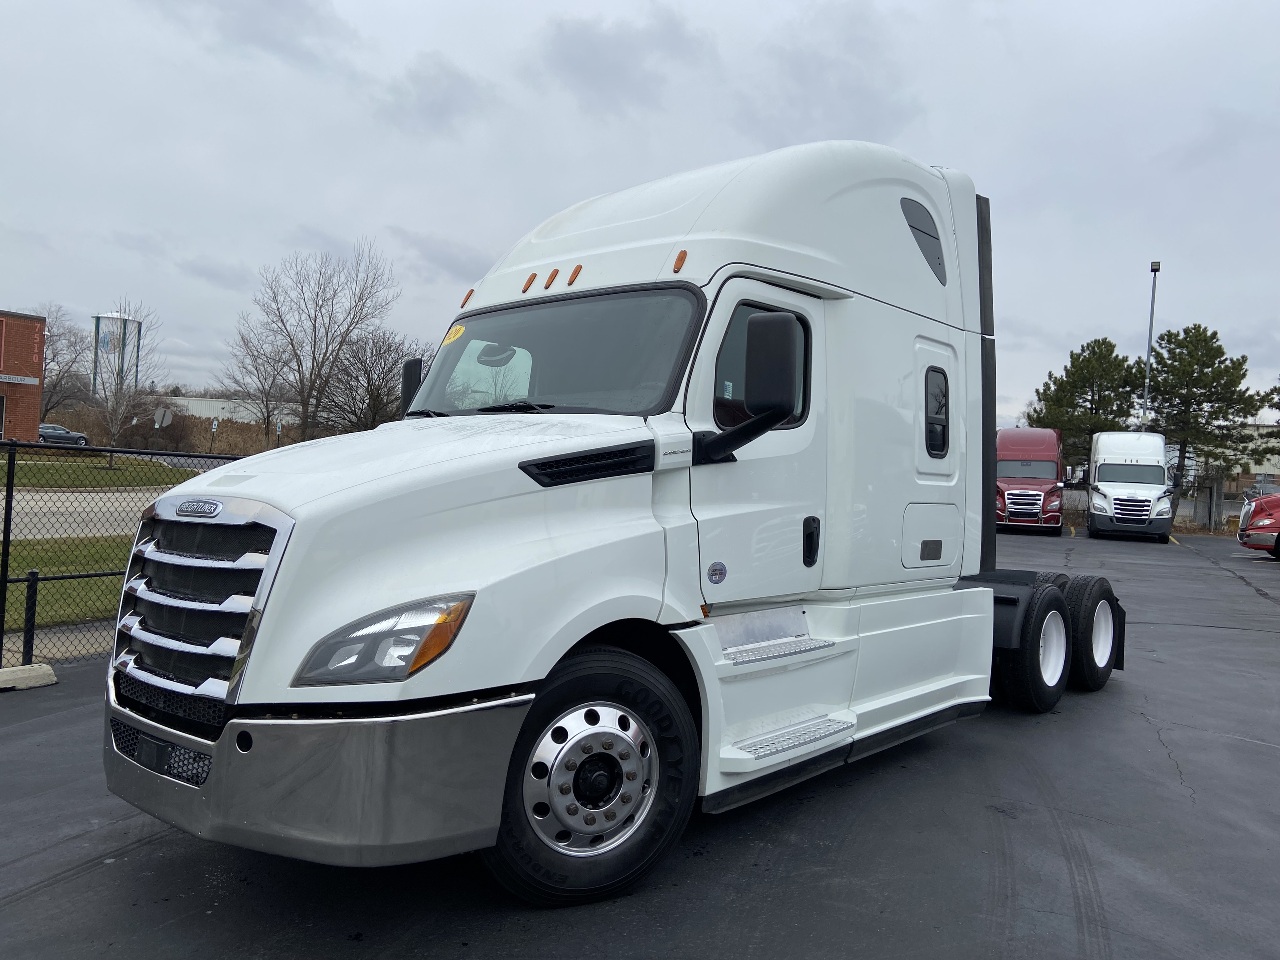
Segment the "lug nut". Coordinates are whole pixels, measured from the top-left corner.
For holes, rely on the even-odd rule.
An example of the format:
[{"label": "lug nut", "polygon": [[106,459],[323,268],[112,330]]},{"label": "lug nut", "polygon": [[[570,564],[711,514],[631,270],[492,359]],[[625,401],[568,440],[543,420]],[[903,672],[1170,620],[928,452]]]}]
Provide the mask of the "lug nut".
[{"label": "lug nut", "polygon": [[566,770],[571,771],[575,771],[578,765],[576,760],[571,758],[566,761],[564,765]]},{"label": "lug nut", "polygon": [[630,759],[631,755],[629,751],[624,750],[619,753],[619,759],[625,761]]},{"label": "lug nut", "polygon": [[583,754],[590,754],[593,752],[593,748],[592,744],[588,743],[583,743],[581,746],[581,750]]},{"label": "lug nut", "polygon": [[634,771],[628,771],[626,774],[626,779],[629,781],[634,781],[637,777],[637,773]]},{"label": "lug nut", "polygon": [[604,814],[605,820],[611,822],[616,819],[616,812],[613,810],[606,810]]},{"label": "lug nut", "polygon": [[579,811],[579,806],[575,803],[570,803],[566,808],[566,813],[571,816],[575,816]]},{"label": "lug nut", "polygon": [[586,825],[591,826],[595,824],[596,819],[595,814],[589,813],[584,816],[583,820]]},{"label": "lug nut", "polygon": [[568,795],[572,790],[571,784],[567,783],[562,783],[559,787],[560,794],[564,795]]},{"label": "lug nut", "polygon": [[622,793],[620,799],[623,804],[629,804],[632,800],[632,796],[628,793]]},{"label": "lug nut", "polygon": [[601,745],[603,749],[608,750],[612,750],[614,746],[614,743],[612,739],[604,739]]}]

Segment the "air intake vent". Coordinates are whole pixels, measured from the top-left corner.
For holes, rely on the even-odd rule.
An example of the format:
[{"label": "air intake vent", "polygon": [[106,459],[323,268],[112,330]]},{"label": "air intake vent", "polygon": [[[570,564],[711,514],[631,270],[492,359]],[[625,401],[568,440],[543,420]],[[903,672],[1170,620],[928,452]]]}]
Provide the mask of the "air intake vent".
[{"label": "air intake vent", "polygon": [[525,461],[519,464],[520,469],[542,486],[549,487],[598,479],[653,472],[655,463],[655,446],[653,440],[635,444],[629,444],[583,452],[572,456]]}]

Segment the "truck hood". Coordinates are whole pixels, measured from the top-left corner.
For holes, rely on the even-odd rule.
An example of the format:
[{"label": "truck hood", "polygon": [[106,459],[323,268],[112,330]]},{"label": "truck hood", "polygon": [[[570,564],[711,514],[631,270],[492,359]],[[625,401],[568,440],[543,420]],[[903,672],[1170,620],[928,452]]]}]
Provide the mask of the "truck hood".
[{"label": "truck hood", "polygon": [[373,430],[296,444],[236,461],[184,482],[172,492],[188,495],[241,497],[266,503],[290,514],[340,492],[359,497],[358,487],[385,482],[397,487],[407,481],[420,490],[429,487],[437,477],[507,471],[525,460],[653,437],[639,417],[583,415],[495,414],[401,421]]},{"label": "truck hood", "polygon": [[1134,498],[1155,501],[1161,498],[1166,487],[1159,485],[1120,483],[1100,483],[1096,485],[1108,499],[1123,498]]},{"label": "truck hood", "polygon": [[1004,492],[1013,491],[1035,491],[1047,494],[1051,490],[1057,485],[1057,481],[1051,479],[1029,478],[997,478],[996,482],[999,490]]}]

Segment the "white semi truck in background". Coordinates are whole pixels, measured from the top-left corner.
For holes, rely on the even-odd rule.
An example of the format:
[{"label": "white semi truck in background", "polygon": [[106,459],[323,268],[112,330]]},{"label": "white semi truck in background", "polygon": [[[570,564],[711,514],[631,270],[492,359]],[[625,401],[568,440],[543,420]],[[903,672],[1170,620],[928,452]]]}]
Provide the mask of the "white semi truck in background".
[{"label": "white semi truck in background", "polygon": [[1103,533],[1141,534],[1153,536],[1161,543],[1168,543],[1172,529],[1176,480],[1166,465],[1166,441],[1162,434],[1117,431],[1096,433],[1092,438],[1090,460],[1086,480],[1089,492],[1086,514],[1086,532],[1091,538]]},{"label": "white semi truck in background", "polygon": [[719,812],[982,710],[992,684],[1030,711],[1050,710],[1068,683],[1097,690],[1123,662],[1124,614],[1105,579],[995,569],[995,358],[987,204],[967,177],[868,143],[805,145],[666,179],[576,205],[535,228],[468,293],[401,423],[281,449],[217,468],[160,497],[143,517],[127,574],[107,691],[105,765],[110,789],[136,806],[201,837],[315,861],[352,865],[403,864],[477,849],[507,888],[536,903],[571,903],[615,894],[643,876],[678,839],[695,805]]}]

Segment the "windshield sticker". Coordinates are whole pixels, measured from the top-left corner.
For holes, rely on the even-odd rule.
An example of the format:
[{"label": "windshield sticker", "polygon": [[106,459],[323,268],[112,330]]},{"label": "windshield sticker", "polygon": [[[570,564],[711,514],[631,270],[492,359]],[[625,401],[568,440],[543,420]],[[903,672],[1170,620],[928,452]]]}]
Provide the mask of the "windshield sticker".
[{"label": "windshield sticker", "polygon": [[447,346],[456,340],[464,333],[465,327],[462,325],[455,325],[448,330],[442,341],[442,346]]}]

